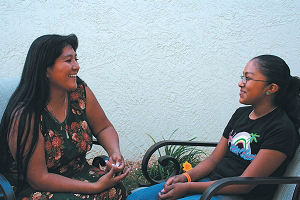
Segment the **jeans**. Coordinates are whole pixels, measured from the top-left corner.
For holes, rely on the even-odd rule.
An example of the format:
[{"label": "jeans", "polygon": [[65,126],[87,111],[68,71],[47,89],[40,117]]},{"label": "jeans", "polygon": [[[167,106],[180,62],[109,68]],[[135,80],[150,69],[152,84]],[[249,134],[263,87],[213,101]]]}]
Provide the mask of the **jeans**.
[{"label": "jeans", "polygon": [[[157,184],[149,187],[147,188],[141,189],[133,193],[127,197],[127,200],[157,200],[158,198],[158,194],[164,187],[165,182],[163,183]],[[212,197],[211,200],[243,200],[243,198],[239,195],[216,195]],[[201,194],[197,194],[195,195],[187,196],[179,199],[183,200],[199,200],[201,196]],[[211,181],[207,178],[206,178],[199,180],[199,182],[206,182]]]}]

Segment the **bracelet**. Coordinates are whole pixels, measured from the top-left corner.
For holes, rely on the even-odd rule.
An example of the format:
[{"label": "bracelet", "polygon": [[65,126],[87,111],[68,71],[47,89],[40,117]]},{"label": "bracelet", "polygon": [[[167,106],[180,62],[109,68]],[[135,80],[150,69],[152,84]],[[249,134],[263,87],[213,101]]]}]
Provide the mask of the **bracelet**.
[{"label": "bracelet", "polygon": [[190,175],[187,173],[183,173],[183,174],[187,179],[188,182],[192,182]]}]

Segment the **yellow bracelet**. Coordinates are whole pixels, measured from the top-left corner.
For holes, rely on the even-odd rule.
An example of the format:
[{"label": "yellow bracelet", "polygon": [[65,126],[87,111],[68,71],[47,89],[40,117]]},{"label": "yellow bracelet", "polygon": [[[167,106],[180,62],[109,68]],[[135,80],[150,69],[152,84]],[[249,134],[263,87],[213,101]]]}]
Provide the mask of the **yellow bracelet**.
[{"label": "yellow bracelet", "polygon": [[187,179],[188,182],[191,182],[192,181],[190,175],[186,173],[183,173],[183,174]]}]

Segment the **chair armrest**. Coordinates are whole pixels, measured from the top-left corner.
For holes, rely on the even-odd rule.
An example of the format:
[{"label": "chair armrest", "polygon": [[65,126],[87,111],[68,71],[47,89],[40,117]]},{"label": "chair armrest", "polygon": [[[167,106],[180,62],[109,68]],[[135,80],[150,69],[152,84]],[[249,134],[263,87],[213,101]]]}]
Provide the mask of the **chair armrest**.
[{"label": "chair armrest", "polygon": [[16,198],[12,187],[6,178],[1,174],[0,175],[0,198],[4,197],[4,199],[9,200],[16,200]]},{"label": "chair armrest", "polygon": [[[92,166],[97,167],[99,167],[100,164],[102,167],[106,166],[106,162],[104,162],[110,158],[106,155],[101,155],[99,156],[98,156],[93,159]],[[93,138],[93,144],[98,145],[102,145],[95,139],[97,138]]]},{"label": "chair armrest", "polygon": [[93,138],[93,144],[98,145],[102,145],[95,139],[97,138]]},{"label": "chair armrest", "polygon": [[[166,179],[162,180],[155,180],[150,177],[147,168],[148,170],[148,164],[151,157],[156,150],[164,146],[170,145],[189,146],[200,146],[213,147],[217,146],[218,143],[214,142],[204,142],[190,141],[170,140],[164,140],[154,144],[148,149],[143,158],[142,163],[142,172],[147,181],[151,183],[149,184],[139,184],[142,186],[148,186],[160,183],[166,181]],[[167,166],[170,160],[174,163],[174,169],[171,174],[170,177],[178,174],[180,169],[180,165],[178,161],[174,158],[170,156],[163,156],[158,159],[158,163],[163,166]]]},{"label": "chair armrest", "polygon": [[[225,178],[218,180],[207,188],[202,195],[200,199],[201,200],[209,200],[214,195],[221,189],[229,185],[244,184],[300,184],[300,177],[249,177],[228,177],[230,178]],[[295,189],[294,193],[293,198],[298,200],[299,196],[299,189]]]}]

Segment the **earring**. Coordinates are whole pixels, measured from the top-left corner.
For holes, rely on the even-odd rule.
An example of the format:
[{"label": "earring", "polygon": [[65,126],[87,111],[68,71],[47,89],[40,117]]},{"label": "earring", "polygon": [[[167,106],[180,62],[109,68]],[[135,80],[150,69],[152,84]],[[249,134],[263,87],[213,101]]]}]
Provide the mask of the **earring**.
[{"label": "earring", "polygon": [[270,95],[270,92],[266,92],[266,95]]}]

